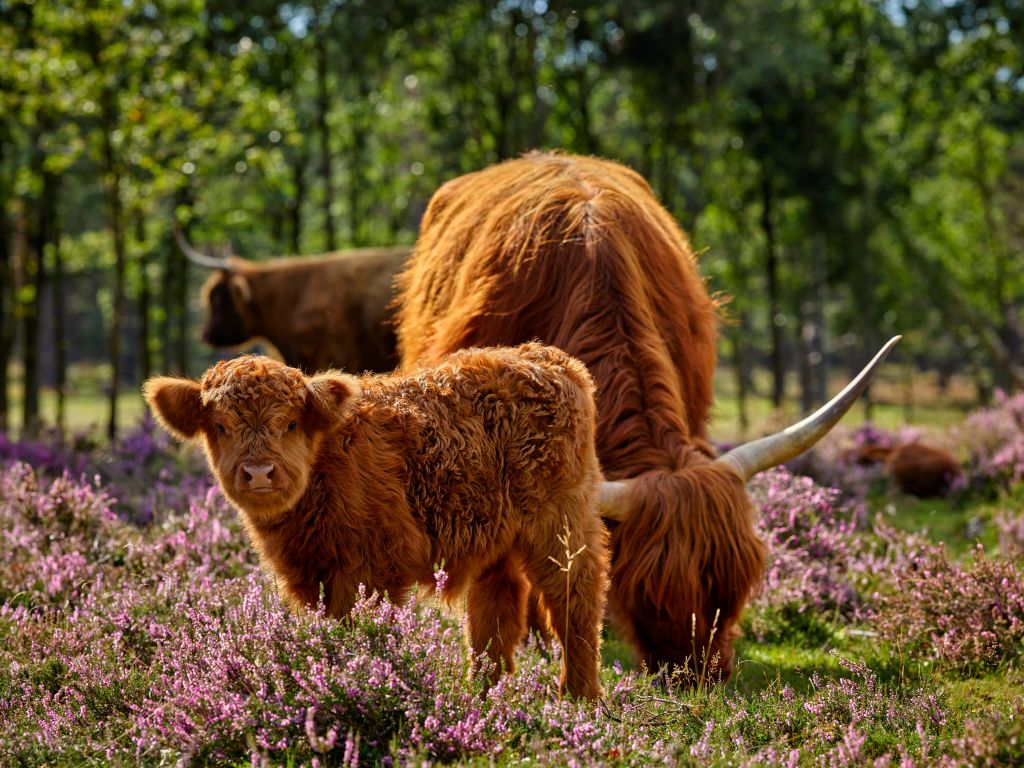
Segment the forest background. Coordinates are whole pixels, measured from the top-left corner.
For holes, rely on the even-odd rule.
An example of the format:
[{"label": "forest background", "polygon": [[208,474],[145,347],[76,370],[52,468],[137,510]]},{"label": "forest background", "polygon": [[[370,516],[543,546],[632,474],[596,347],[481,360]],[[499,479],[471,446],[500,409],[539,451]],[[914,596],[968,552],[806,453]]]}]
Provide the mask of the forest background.
[{"label": "forest background", "polygon": [[73,399],[105,397],[101,418],[112,437],[142,379],[156,372],[199,373],[216,355],[197,340],[203,273],[175,248],[170,223],[177,218],[191,241],[256,259],[412,241],[430,194],[445,180],[538,147],[616,158],[641,172],[691,237],[712,290],[727,296],[721,348],[742,432],[749,424],[747,400],[757,393],[779,408],[788,397],[803,409],[825,398],[831,377],[859,367],[890,334],[905,334],[897,358],[904,402],[913,401],[915,381],[929,379],[943,398],[953,377],[966,383],[970,402],[985,401],[995,388],[1024,387],[1024,3],[938,0],[498,0],[334,0],[330,2],[79,0],[55,2],[0,1],[0,428],[35,433],[45,425],[65,426]]}]

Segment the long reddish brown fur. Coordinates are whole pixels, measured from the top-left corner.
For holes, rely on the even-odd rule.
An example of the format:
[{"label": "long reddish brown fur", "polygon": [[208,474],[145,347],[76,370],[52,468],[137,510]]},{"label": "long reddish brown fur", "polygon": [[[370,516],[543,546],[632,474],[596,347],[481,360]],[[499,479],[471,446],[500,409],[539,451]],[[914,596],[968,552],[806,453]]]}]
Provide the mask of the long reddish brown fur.
[{"label": "long reddish brown fur", "polygon": [[619,626],[651,669],[667,661],[701,667],[717,655],[717,674],[731,673],[735,628],[746,600],[761,578],[766,548],[754,531],[754,512],[741,479],[731,470],[711,462],[714,452],[705,440],[716,357],[716,304],[708,294],[686,237],[638,174],[612,161],[548,154],[533,154],[451,180],[436,193],[428,206],[414,253],[399,282],[398,339],[404,366],[434,361],[450,351],[471,345],[512,344],[536,338],[564,349],[587,364],[598,387],[598,455],[607,478],[641,478],[629,504],[629,520],[613,528],[611,610]]},{"label": "long reddish brown fur", "polygon": [[[540,589],[554,631],[564,647],[563,685],[575,696],[599,697],[599,641],[608,583],[607,534],[596,511],[596,495],[601,476],[594,445],[593,382],[583,365],[560,350],[528,343],[518,348],[463,350],[433,367],[404,375],[351,377],[331,372],[311,377],[264,357],[244,357],[217,364],[199,382],[161,377],[146,383],[146,396],[159,420],[176,436],[200,441],[223,490],[238,509],[253,544],[288,598],[300,605],[315,606],[322,586],[327,610],[334,617],[348,614],[360,583],[400,601],[415,583],[433,587],[435,568],[442,562],[447,573],[446,597],[466,593],[471,646],[512,671],[514,650],[525,634],[528,584]],[[272,464],[273,492],[255,493],[249,471]],[[567,575],[554,560],[565,563],[565,530],[575,555]]]}]

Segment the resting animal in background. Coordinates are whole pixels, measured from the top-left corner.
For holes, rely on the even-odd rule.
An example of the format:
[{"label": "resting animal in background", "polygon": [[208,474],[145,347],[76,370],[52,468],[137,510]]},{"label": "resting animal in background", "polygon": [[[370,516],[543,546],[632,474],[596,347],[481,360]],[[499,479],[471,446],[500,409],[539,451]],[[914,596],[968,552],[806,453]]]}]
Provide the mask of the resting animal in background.
[{"label": "resting animal in background", "polygon": [[733,643],[742,608],[762,576],[766,548],[754,529],[755,511],[745,489],[745,480],[806,450],[832,426],[862,390],[880,357],[843,393],[806,423],[717,457],[706,438],[716,354],[716,306],[706,288],[685,235],[640,175],[619,164],[598,159],[535,153],[448,181],[431,198],[411,260],[399,281],[398,337],[403,366],[432,362],[459,348],[540,340],[566,350],[587,364],[598,387],[598,453],[608,482],[602,488],[602,514],[612,527],[611,612],[641,661],[654,671],[663,663],[684,664],[728,678],[733,664]]},{"label": "resting animal in background", "polygon": [[[263,356],[245,356],[212,366],[199,381],[162,377],[147,381],[144,395],[160,423],[175,437],[200,443],[225,494],[235,506],[262,561],[277,575],[285,596],[298,605],[315,606],[322,586],[329,615],[347,616],[361,583],[400,602],[415,583],[433,585],[435,565],[443,563],[449,577],[443,593],[450,598],[468,589],[468,624],[472,647],[512,671],[514,650],[525,634],[528,581],[541,591],[554,630],[564,648],[563,684],[573,696],[599,697],[599,636],[607,586],[606,532],[596,510],[600,471],[594,445],[593,382],[582,364],[559,350],[533,343],[514,348],[464,350],[443,360],[435,367],[403,375],[353,377],[333,371],[310,377]],[[577,552],[567,576],[551,558],[565,562],[567,548]],[[568,527],[569,547],[558,541]]]},{"label": "resting animal in background", "polygon": [[882,463],[902,491],[920,497],[944,496],[951,490],[954,483],[962,474],[961,467],[955,458],[947,451],[918,442],[913,442],[895,446],[886,446],[870,444],[860,446],[847,452],[847,457],[859,465],[870,465]]},{"label": "resting animal in background", "polygon": [[216,347],[235,347],[257,338],[265,339],[276,348],[287,364],[312,372],[336,366],[355,373],[365,371],[384,372],[392,370],[397,362],[396,344],[390,305],[394,295],[393,280],[411,251],[408,247],[356,249],[307,258],[283,258],[259,263],[236,257],[216,258],[201,253],[190,246],[175,226],[178,245],[191,261],[215,270],[204,285],[201,294],[207,313],[201,336],[204,342]]}]

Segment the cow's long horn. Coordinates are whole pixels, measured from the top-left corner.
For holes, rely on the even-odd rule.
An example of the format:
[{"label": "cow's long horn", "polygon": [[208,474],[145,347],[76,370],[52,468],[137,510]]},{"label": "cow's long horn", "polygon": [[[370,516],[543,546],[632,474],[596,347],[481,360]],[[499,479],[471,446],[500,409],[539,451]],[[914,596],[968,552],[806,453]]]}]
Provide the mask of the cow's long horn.
[{"label": "cow's long horn", "polygon": [[[866,367],[836,397],[810,416],[783,431],[737,447],[716,460],[734,468],[745,481],[762,471],[782,463],[806,451],[827,433],[842,417],[866,388],[876,370],[902,336],[896,336],[889,341]],[[604,518],[621,522],[626,519],[627,513],[625,498],[631,487],[631,480],[604,481],[599,488],[598,504],[600,515]]]},{"label": "cow's long horn", "polygon": [[188,243],[178,223],[175,220],[172,224],[173,233],[178,246],[184,255],[191,261],[201,266],[216,269],[228,270],[230,267],[228,260],[223,258],[217,258],[204,254],[197,250]]},{"label": "cow's long horn", "polygon": [[599,515],[604,518],[621,522],[625,520],[627,512],[624,498],[631,485],[629,480],[622,481],[603,481],[599,489],[598,502]]},{"label": "cow's long horn", "polygon": [[869,364],[834,398],[808,417],[780,432],[737,447],[723,455],[717,460],[734,468],[744,480],[748,480],[759,472],[785,462],[809,449],[837,423],[867,387],[878,367],[901,337],[897,336],[886,343]]}]

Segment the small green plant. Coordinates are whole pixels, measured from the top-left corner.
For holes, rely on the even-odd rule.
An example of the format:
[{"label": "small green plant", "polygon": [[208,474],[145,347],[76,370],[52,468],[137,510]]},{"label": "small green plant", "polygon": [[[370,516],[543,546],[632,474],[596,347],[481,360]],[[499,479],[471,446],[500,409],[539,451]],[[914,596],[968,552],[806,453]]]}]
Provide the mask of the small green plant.
[{"label": "small green plant", "polygon": [[558,566],[561,571],[565,573],[565,593],[566,597],[565,626],[563,644],[564,664],[568,669],[569,657],[569,610],[571,595],[570,574],[574,559],[587,549],[585,544],[574,551],[570,548],[571,531],[567,519],[564,519],[564,533],[556,537],[565,549],[565,563],[549,555],[550,560]]}]

